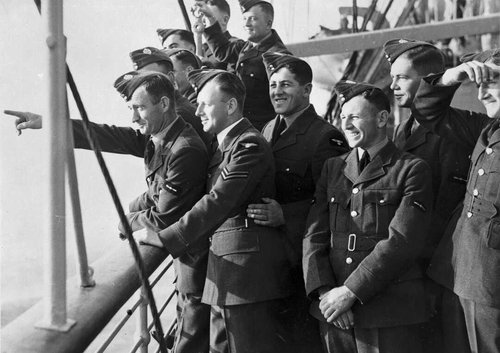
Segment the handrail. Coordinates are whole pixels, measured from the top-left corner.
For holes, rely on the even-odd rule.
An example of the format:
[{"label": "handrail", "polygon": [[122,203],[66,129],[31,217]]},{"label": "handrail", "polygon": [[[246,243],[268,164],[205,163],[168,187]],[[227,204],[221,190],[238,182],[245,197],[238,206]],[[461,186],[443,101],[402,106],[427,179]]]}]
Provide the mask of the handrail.
[{"label": "handrail", "polygon": [[409,38],[428,41],[470,35],[492,33],[496,33],[500,32],[500,13],[496,13],[489,15],[477,16],[468,18],[449,21],[445,21],[393,28],[367,32],[362,32],[351,34],[345,34],[327,38],[287,44],[287,47],[295,56],[304,57],[342,53],[360,50],[378,48],[382,47],[387,40],[395,38]]},{"label": "handrail", "polygon": [[[76,277],[68,283],[68,315],[78,318],[78,323],[68,332],[64,333],[46,330],[40,330],[33,327],[33,323],[40,317],[43,310],[43,303],[40,302],[3,328],[1,334],[2,350],[7,352],[26,353],[65,353],[69,352],[76,353],[83,352],[97,336],[118,311],[137,290],[140,286],[140,280],[136,270],[134,260],[126,243],[117,240],[117,249],[111,253],[105,255],[91,265],[95,270],[96,287],[87,288],[78,287]],[[149,277],[167,256],[166,252],[160,249],[148,246],[140,246],[139,250],[144,262],[146,272]]]}]

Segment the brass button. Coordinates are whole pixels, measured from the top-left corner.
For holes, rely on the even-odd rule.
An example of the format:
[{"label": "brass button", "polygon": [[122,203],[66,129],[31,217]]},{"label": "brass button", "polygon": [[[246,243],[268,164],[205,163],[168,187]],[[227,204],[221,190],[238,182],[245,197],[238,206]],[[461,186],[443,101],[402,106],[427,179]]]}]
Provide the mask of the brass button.
[{"label": "brass button", "polygon": [[485,150],[488,155],[489,155],[493,152],[492,148],[488,147],[489,148],[485,148],[487,149]]},{"label": "brass button", "polygon": [[473,195],[476,196],[478,196],[479,193],[477,189],[474,189],[473,191]]},{"label": "brass button", "polygon": [[348,264],[352,264],[353,261],[351,257],[347,257],[346,259],[346,263]]},{"label": "brass button", "polygon": [[285,170],[286,172],[290,172],[290,168],[286,168]]},{"label": "brass button", "polygon": [[351,211],[350,215],[352,216],[350,217],[355,217],[359,214],[358,213],[357,211]]},{"label": "brass button", "polygon": [[353,187],[352,193],[355,194],[359,193],[359,190],[356,186],[354,189]]},{"label": "brass button", "polygon": [[478,170],[478,174],[481,176],[485,174],[484,168],[483,170],[482,168]]},{"label": "brass button", "polygon": [[335,201],[335,197],[332,197],[330,201],[331,202],[333,203]]},{"label": "brass button", "polygon": [[469,211],[468,213],[467,211],[467,217],[470,218],[471,218],[473,214],[471,214],[473,213]]},{"label": "brass button", "polygon": [[381,204],[384,204],[386,202],[384,201],[386,200],[383,199],[379,200],[380,205]]}]

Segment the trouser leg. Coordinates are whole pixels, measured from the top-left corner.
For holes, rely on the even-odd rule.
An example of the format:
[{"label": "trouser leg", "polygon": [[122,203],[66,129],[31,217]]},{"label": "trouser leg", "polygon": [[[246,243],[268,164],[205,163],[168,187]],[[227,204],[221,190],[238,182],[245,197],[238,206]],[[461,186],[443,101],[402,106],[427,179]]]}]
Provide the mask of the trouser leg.
[{"label": "trouser leg", "polygon": [[209,337],[210,333],[209,329],[210,321],[210,306],[201,302],[201,295],[189,294],[178,292],[177,313],[177,326],[175,342],[173,352],[178,353],[207,353],[209,350]]}]

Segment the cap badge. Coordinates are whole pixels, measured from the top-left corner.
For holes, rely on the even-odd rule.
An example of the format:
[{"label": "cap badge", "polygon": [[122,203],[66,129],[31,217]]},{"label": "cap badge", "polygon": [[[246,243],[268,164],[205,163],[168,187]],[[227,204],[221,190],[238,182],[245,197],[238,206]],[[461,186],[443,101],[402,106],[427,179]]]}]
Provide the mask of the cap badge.
[{"label": "cap badge", "polygon": [[127,74],[123,76],[124,81],[125,80],[129,80],[133,78],[133,75],[129,74]]},{"label": "cap badge", "polygon": [[152,54],[151,50],[147,48],[146,47],[143,51],[144,54],[148,54],[148,55]]},{"label": "cap badge", "polygon": [[408,43],[409,41],[405,39],[400,39],[398,42],[401,44]]}]

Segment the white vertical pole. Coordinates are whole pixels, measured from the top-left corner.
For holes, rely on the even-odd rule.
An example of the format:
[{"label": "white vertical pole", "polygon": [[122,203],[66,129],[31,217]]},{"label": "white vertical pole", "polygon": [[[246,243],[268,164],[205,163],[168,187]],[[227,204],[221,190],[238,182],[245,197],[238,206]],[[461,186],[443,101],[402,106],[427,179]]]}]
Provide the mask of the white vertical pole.
[{"label": "white vertical pole", "polygon": [[47,105],[44,115],[44,128],[46,135],[46,150],[48,159],[48,182],[47,205],[44,216],[43,236],[44,240],[44,314],[41,322],[36,327],[61,331],[68,331],[75,322],[67,319],[66,302],[66,252],[65,229],[65,165],[67,136],[66,125],[66,89],[65,40],[63,32],[63,0],[44,0],[42,4],[42,20],[46,33],[47,55],[46,78]]},{"label": "white vertical pole", "polygon": [[140,294],[141,303],[140,304],[136,324],[136,330],[138,338],[142,341],[140,348],[140,353],[148,353],[148,346],[150,342],[150,336],[147,319],[148,317],[148,301],[146,293],[143,286],[141,287]]}]

